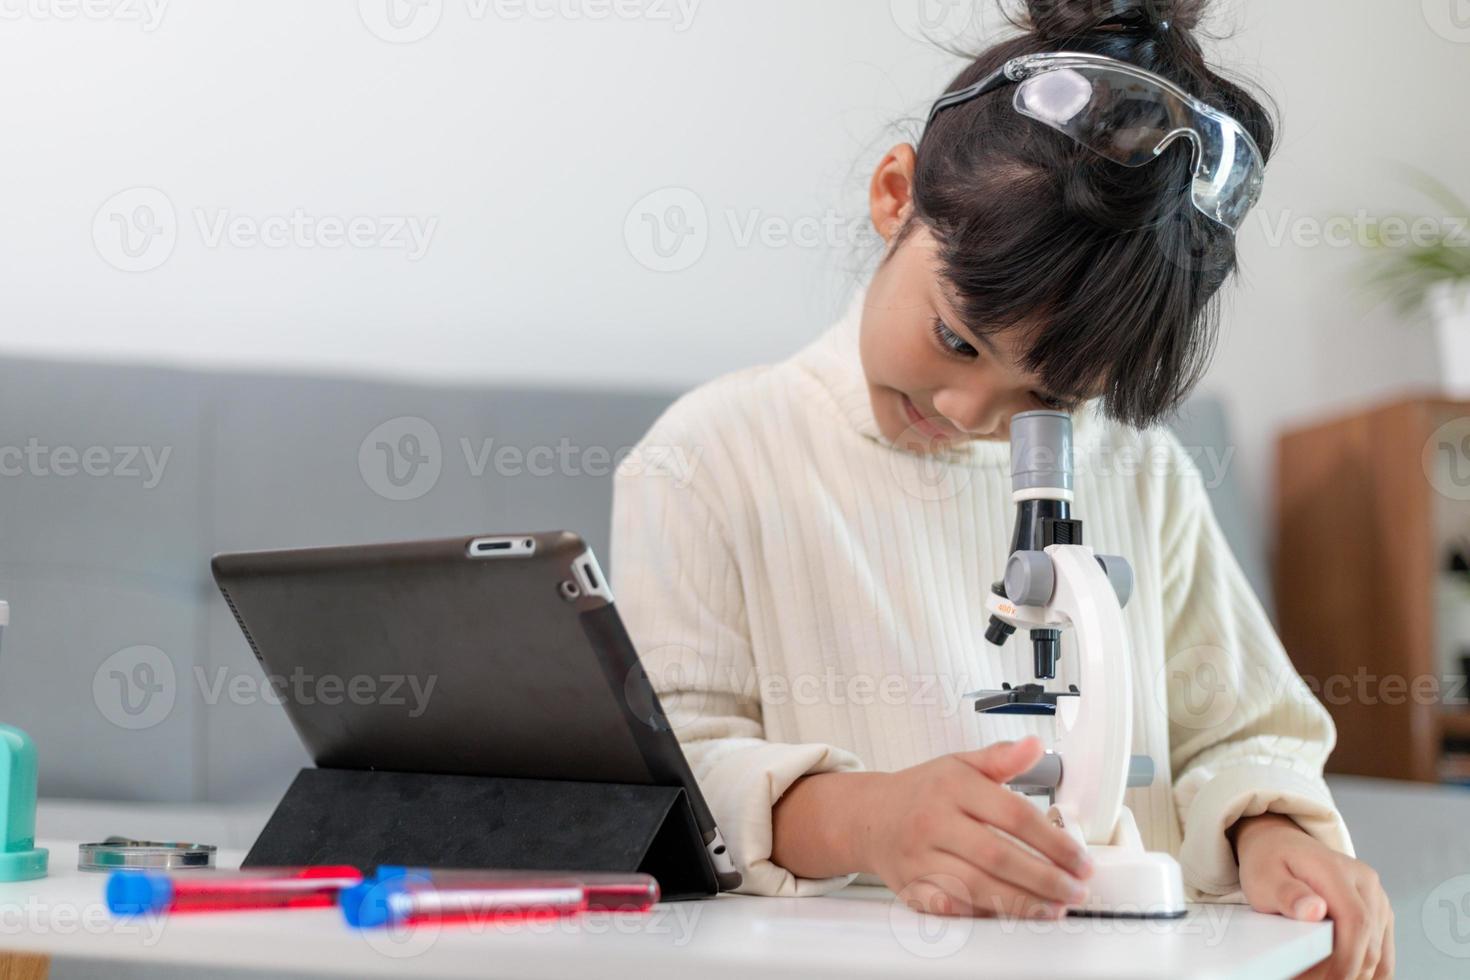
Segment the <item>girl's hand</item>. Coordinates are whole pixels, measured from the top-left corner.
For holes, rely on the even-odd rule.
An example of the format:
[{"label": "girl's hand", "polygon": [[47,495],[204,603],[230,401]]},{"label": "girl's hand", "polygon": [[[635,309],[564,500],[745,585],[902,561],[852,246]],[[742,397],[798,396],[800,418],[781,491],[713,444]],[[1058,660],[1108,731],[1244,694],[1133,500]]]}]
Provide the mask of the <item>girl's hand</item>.
[{"label": "girl's hand", "polygon": [[1239,862],[1241,886],[1250,905],[1257,911],[1280,914],[1304,921],[1334,920],[1334,951],[1329,958],[1300,976],[1313,979],[1354,980],[1361,977],[1392,977],[1394,968],[1393,912],[1375,871],[1364,863],[1333,850],[1303,831],[1293,820],[1277,813],[1244,818],[1231,829]]},{"label": "girl's hand", "polygon": [[[1072,837],[1047,822],[1041,810],[1002,784],[1034,765],[1044,753],[1040,740],[1033,736],[1017,742],[1000,742],[979,750],[953,754],[884,776],[857,803],[867,809],[858,820],[862,863],[917,910],[959,915],[1008,915],[1012,917],[1059,918],[1067,905],[1082,902],[1087,895],[1081,880],[1092,872],[1085,850]],[[1008,834],[1036,849],[1036,855],[1004,835]]]}]

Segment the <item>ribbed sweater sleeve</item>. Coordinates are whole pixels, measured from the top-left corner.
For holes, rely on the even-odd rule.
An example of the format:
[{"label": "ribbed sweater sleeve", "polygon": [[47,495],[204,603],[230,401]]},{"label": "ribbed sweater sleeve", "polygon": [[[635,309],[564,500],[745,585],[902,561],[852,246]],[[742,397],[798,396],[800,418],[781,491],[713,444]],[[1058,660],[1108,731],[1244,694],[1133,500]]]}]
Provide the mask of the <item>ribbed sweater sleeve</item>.
[{"label": "ribbed sweater sleeve", "polygon": [[1241,902],[1238,868],[1225,832],[1239,817],[1269,812],[1285,814],[1332,849],[1353,855],[1352,841],[1322,777],[1323,764],[1335,744],[1335,730],[1329,715],[1295,671],[1266,614],[1227,543],[1211,507],[1198,469],[1175,439],[1176,463],[1171,469],[1169,502],[1163,524],[1163,608],[1171,767],[1175,775],[1173,792],[1184,834],[1179,856],[1186,882],[1206,900]]},{"label": "ribbed sweater sleeve", "polygon": [[610,565],[617,605],[654,688],[743,877],[741,892],[777,896],[819,895],[845,886],[855,875],[823,879],[800,879],[772,862],[774,804],[796,780],[807,774],[864,768],[856,755],[831,745],[777,743],[766,739],[739,567],[733,558],[720,512],[700,467],[701,446],[671,423],[654,427],[620,466],[615,477]]}]

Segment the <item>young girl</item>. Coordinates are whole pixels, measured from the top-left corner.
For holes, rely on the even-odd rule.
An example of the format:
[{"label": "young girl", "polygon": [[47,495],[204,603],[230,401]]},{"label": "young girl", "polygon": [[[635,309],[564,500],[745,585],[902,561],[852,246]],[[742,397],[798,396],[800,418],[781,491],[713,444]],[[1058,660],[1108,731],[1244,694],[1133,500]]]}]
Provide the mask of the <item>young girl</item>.
[{"label": "young girl", "polygon": [[[681,397],[644,437],[639,458],[678,453],[691,467],[621,469],[616,480],[611,563],[620,610],[743,876],[745,892],[815,896],[862,878],[889,886],[916,907],[944,913],[1058,916],[1085,896],[1090,867],[1078,847],[1004,782],[1038,761],[1052,726],[1019,716],[976,715],[962,693],[1033,678],[1030,643],[987,644],[985,595],[1004,567],[1011,539],[1008,421],[1017,412],[1051,407],[1074,416],[1075,516],[1084,520],[1088,544],[1132,561],[1138,584],[1125,610],[1134,671],[1134,751],[1154,758],[1160,775],[1126,797],[1146,847],[1178,856],[1191,900],[1236,902],[1301,919],[1335,921],[1331,977],[1392,973],[1392,913],[1374,872],[1358,860],[1321,774],[1336,731],[1297,675],[1220,532],[1192,457],[1161,424],[1190,392],[1210,357],[1216,291],[1234,266],[1234,230],[1254,199],[1273,130],[1254,99],[1208,69],[1193,35],[1201,0],[1032,0],[1015,36],[985,50],[954,80],[916,145],[895,145],[878,164],[870,184],[870,215],[886,246],[880,266],[840,320],[785,362],[725,375]],[[1146,70],[1142,101],[1078,108],[1110,94],[1135,91],[1105,61],[1025,87],[999,70],[1018,55],[1084,51]],[[1178,139],[1156,159],[1124,166],[1126,145],[1158,110],[1169,127],[1185,121],[1200,135],[1198,176],[1191,139]],[[1056,684],[1066,685],[1073,654],[1066,639]],[[1190,112],[1177,89],[1214,108]]]}]

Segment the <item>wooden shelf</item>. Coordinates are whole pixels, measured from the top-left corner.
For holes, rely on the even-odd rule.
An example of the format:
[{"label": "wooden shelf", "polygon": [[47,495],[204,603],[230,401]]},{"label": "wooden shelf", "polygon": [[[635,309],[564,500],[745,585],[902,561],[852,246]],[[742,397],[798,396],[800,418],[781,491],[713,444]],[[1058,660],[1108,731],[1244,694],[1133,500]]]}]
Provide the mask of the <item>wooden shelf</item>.
[{"label": "wooden shelf", "polygon": [[[1444,555],[1446,529],[1453,525],[1470,528],[1470,502],[1435,486],[1433,471],[1438,450],[1432,443],[1433,434],[1449,421],[1470,419],[1470,403],[1429,395],[1409,397],[1283,433],[1278,441],[1274,580],[1281,638],[1299,673],[1319,681],[1338,676],[1412,679],[1439,675],[1435,613],[1436,577]],[[1337,748],[1328,762],[1328,771],[1437,782],[1446,735],[1470,737],[1470,711],[1457,711],[1423,699],[1363,697],[1327,701],[1338,730]],[[1465,452],[1457,439],[1448,452]]]},{"label": "wooden shelf", "polygon": [[1439,717],[1441,738],[1456,738],[1470,740],[1470,709],[1449,709],[1440,711]]}]

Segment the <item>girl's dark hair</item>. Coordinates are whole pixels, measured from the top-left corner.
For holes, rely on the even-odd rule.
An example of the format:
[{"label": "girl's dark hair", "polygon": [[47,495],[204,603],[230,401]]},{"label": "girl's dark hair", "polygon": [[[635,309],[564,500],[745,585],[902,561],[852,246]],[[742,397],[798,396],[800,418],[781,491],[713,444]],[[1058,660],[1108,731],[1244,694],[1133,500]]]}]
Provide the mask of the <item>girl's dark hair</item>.
[{"label": "girl's dark hair", "polygon": [[[1177,409],[1210,364],[1218,321],[1216,292],[1236,268],[1234,236],[1194,208],[1190,199],[1192,143],[1177,139],[1157,160],[1138,168],[1125,168],[1013,110],[1011,86],[940,112],[918,143],[912,213],[892,244],[895,249],[922,223],[935,236],[946,286],[965,325],[985,335],[1017,329],[1026,339],[1024,364],[1053,395],[1079,397],[1102,390],[1102,411],[1112,418],[1141,428],[1163,421]],[[1210,69],[1192,32],[1201,19],[1206,0],[1028,0],[1023,4],[1001,0],[1003,12],[1023,32],[983,50],[945,90],[963,89],[1018,55],[1061,50],[1090,52],[1126,61],[1170,79],[1187,92],[1238,119],[1269,158],[1274,128],[1268,111],[1246,91]]]}]

